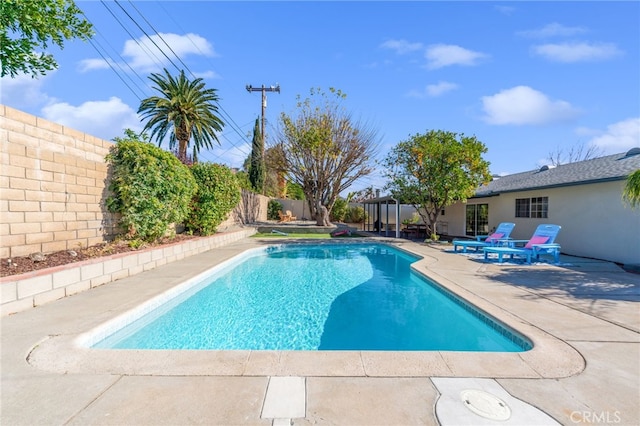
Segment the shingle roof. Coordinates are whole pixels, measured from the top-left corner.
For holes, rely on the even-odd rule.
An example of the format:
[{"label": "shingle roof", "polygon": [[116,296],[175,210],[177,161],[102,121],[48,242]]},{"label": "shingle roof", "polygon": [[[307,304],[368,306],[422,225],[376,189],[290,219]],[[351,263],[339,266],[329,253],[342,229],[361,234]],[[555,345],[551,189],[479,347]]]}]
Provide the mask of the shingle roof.
[{"label": "shingle roof", "polygon": [[475,197],[484,197],[506,192],[583,184],[625,179],[628,175],[640,168],[640,148],[634,148],[628,152],[577,162],[561,165],[554,168],[545,168],[504,176],[494,180],[487,185],[483,185],[476,192]]}]

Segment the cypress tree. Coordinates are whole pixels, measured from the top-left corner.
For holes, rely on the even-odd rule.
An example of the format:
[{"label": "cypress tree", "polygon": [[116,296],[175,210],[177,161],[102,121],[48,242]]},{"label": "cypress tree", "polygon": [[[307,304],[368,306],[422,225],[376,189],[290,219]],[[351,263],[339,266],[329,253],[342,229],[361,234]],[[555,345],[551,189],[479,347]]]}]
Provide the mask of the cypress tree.
[{"label": "cypress tree", "polygon": [[264,190],[265,174],[265,162],[263,153],[264,151],[264,144],[260,129],[259,117],[257,118],[255,123],[252,142],[252,146],[251,159],[249,171],[249,180],[256,193],[263,194]]}]

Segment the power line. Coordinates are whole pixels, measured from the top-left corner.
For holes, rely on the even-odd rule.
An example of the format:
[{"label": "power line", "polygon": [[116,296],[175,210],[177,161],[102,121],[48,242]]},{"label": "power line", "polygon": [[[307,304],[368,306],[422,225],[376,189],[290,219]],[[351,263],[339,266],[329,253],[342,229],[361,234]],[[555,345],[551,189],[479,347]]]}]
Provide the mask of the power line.
[{"label": "power line", "polygon": [[141,101],[142,99],[132,88],[125,80],[117,70],[113,67],[112,62],[112,61],[107,60],[103,54],[99,50],[91,39],[89,39],[90,44],[92,45],[97,52],[107,64],[116,74],[117,76],[133,94],[135,96]]},{"label": "power line", "polygon": [[[220,144],[221,153],[217,154],[212,151],[205,151],[210,154],[216,159],[221,160],[225,154],[229,153],[233,149],[235,149],[243,155],[248,156],[248,154],[242,147],[235,144],[228,138],[227,134],[234,133],[230,130],[231,131],[220,134],[220,137],[226,141],[224,142],[228,142],[231,146],[224,148]],[[242,126],[246,127],[253,123],[250,122]],[[207,157],[206,159],[211,160],[211,157]]]},{"label": "power line", "polygon": [[195,78],[195,75],[191,72],[189,68],[179,56],[175,52],[172,48],[165,40],[162,36],[146,18],[139,10],[131,0],[129,0],[129,4],[133,7],[147,24],[154,32],[171,52],[175,58],[177,58],[184,68],[190,72]]},{"label": "power line", "polygon": [[[173,62],[151,37],[125,9],[116,1],[116,3],[129,18],[143,33],[154,45],[173,66],[179,71],[181,71],[179,67]],[[164,39],[134,5],[130,2],[129,2],[136,11],[151,28],[153,31],[164,43],[171,51],[176,58],[188,69],[186,65],[171,48]],[[207,160],[212,159],[206,155],[207,151],[205,150],[202,154],[198,149],[198,153]],[[194,146],[194,156],[196,152],[196,150]]]},{"label": "power line", "polygon": [[[104,0],[100,0],[104,7],[120,26],[147,56],[157,65],[162,67],[163,61],[157,56],[155,52],[137,38],[132,33],[111,8],[106,4]],[[175,61],[171,59],[149,34],[123,6],[116,0],[115,3],[121,10],[149,40],[155,47],[176,69],[180,70]],[[171,52],[171,53],[185,68],[196,79],[195,75],[142,13],[138,8],[129,1],[131,5],[144,21]],[[246,135],[241,132],[240,127],[217,100],[215,103],[224,117],[228,125],[239,137],[243,144],[248,144],[249,142]],[[140,100],[142,99],[125,80],[119,72],[114,68],[113,63],[123,71],[118,61],[108,61],[101,52],[94,46],[100,55],[107,63],[110,67],[136,97]],[[226,153],[234,148],[244,155],[248,155],[245,147],[232,140],[224,134],[220,134],[222,138],[232,146],[223,151],[222,154]],[[189,40],[193,46],[205,56],[197,45],[164,8],[161,4],[161,9],[172,19]],[[127,61],[120,57],[133,73],[144,83],[144,81],[135,71]],[[205,158],[209,157],[206,153],[211,154],[220,159],[223,157],[206,150],[200,155]],[[146,83],[144,88],[150,88]],[[135,84],[131,78],[131,83]],[[106,49],[102,48],[106,52]]]},{"label": "power line", "polygon": [[162,66],[162,61],[160,61],[158,57],[145,46],[141,44],[138,40],[121,21],[110,8],[109,8],[104,0],[101,0],[101,3],[124,30],[129,36],[140,48],[143,51],[150,57],[155,64]]},{"label": "power line", "polygon": [[[90,38],[89,41],[92,46],[105,62],[119,78],[140,101],[141,98],[127,83],[124,79],[121,74],[123,74],[128,77],[132,84],[145,96],[146,94],[145,90],[142,90],[138,84],[130,76],[130,74],[124,71],[121,64],[125,64],[133,74],[137,76],[139,80],[143,83],[143,87],[146,89],[148,88],[143,80],[140,76],[115,50],[104,36],[92,22],[87,15],[83,13],[86,20],[91,23],[97,34],[104,39],[105,43],[120,57],[121,61],[117,61],[100,43],[96,38]],[[117,66],[121,73],[120,73],[113,66]],[[109,58],[105,58],[105,53]]]},{"label": "power line", "polygon": [[[139,24],[123,7],[118,0],[114,0],[116,4],[138,28],[168,61],[175,67],[178,72],[182,71],[165,52],[158,45],[155,41]],[[156,35],[161,38],[156,30],[152,27]]]},{"label": "power line", "polygon": [[[142,18],[145,22],[164,44],[171,52],[176,59],[181,63],[184,68],[192,77],[196,78],[195,74],[191,70],[175,51],[171,47],[164,38],[146,18],[134,4],[129,0],[131,5]],[[165,53],[151,38],[127,12],[127,15],[144,33],[172,64],[179,72],[180,70],[176,65]],[[218,102],[216,102],[218,108],[226,114],[230,122],[233,123],[230,126],[233,130],[237,125],[226,112]],[[242,147],[235,144],[227,138],[227,141],[234,147],[243,153],[246,154]],[[193,41],[190,37],[187,36],[191,43],[204,55],[197,45]],[[227,150],[223,152],[229,152]],[[123,7],[118,4],[121,8]]]},{"label": "power line", "polygon": [[[249,143],[248,139],[243,135],[242,135],[238,129],[239,127],[235,121],[219,102],[216,102],[219,109],[226,119],[231,128],[237,133],[244,142]],[[172,16],[168,12],[159,2],[156,2],[165,13],[174,23],[182,33],[184,33],[194,47],[204,56],[205,56],[198,46],[188,34]],[[195,74],[187,67],[187,69],[194,78]],[[213,64],[209,61],[212,66]],[[157,31],[153,30],[157,33]]]}]

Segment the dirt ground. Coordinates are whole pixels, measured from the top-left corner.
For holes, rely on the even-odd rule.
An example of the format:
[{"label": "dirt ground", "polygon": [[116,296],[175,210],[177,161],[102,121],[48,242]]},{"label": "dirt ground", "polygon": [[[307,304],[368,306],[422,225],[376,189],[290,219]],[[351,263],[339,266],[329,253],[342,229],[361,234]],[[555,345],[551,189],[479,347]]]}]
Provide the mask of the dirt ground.
[{"label": "dirt ground", "polygon": [[166,238],[152,244],[146,244],[140,247],[136,248],[130,246],[127,241],[122,241],[105,243],[81,249],[66,250],[45,254],[43,260],[35,259],[35,256],[30,256],[7,258],[1,259],[0,268],[0,277],[15,275],[21,274],[62,265],[80,262],[92,258],[109,256],[115,254],[141,250],[152,247],[157,247],[200,237],[194,235],[178,234],[172,239]]}]

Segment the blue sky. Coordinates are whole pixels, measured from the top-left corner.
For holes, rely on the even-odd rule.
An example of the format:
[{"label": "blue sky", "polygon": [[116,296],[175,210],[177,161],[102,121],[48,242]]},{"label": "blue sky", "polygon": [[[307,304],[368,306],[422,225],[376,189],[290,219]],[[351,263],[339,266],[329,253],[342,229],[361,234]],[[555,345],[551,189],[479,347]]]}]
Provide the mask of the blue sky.
[{"label": "blue sky", "polygon": [[[306,97],[312,87],[337,88],[348,94],[343,107],[380,133],[380,157],[411,135],[436,129],[474,135],[487,146],[492,174],[504,174],[531,170],[545,163],[549,153],[593,146],[603,155],[622,152],[640,144],[640,2],[217,2],[122,1],[116,2],[76,1],[97,30],[93,42],[118,71],[116,75],[90,42],[68,42],[62,51],[52,50],[61,66],[43,78],[5,78],[0,81],[2,103],[109,140],[122,134],[122,128],[143,128],[136,114],[141,98],[153,95],[147,76],[164,68],[177,71],[149,40],[149,36],[171,56],[165,41],[192,72],[218,91],[226,127],[220,138],[222,145],[201,155],[201,159],[239,167],[250,151],[251,130],[261,108],[260,93],[247,93],[245,85],[280,85],[281,93],[268,93],[267,138],[276,132],[280,112],[294,114],[297,94]],[[353,188],[385,185],[379,170]]]}]

